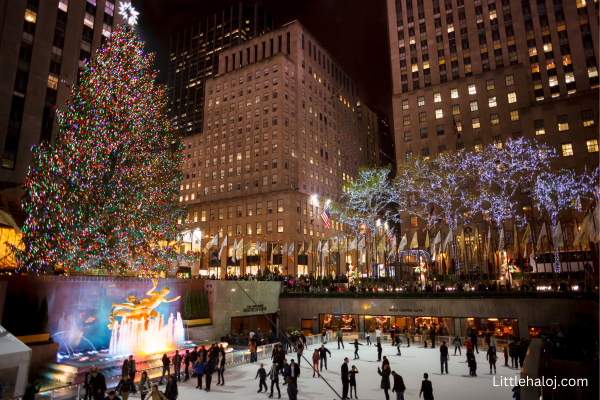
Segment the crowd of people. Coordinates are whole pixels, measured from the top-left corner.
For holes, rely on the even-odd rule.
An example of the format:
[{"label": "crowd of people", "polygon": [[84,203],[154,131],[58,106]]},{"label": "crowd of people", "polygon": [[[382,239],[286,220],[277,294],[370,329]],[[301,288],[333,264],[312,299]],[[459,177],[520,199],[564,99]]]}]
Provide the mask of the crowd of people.
[{"label": "crowd of people", "polygon": [[[85,400],[128,400],[130,395],[139,391],[142,400],[178,400],[178,382],[187,382],[195,377],[197,381],[196,389],[210,392],[213,375],[217,374],[217,386],[225,386],[225,350],[222,345],[213,344],[210,348],[198,347],[182,352],[176,351],[172,358],[164,354],[162,358],[162,374],[157,384],[152,384],[146,371],[142,372],[140,381],[135,383],[136,363],[132,356],[123,361],[121,370],[122,378],[115,389],[107,393],[106,377],[96,368],[91,368],[85,376]],[[270,365],[261,362],[254,379],[259,381],[258,393],[268,393],[270,399],[276,395],[280,398],[283,385],[290,400],[296,400],[298,395],[298,380],[302,374],[300,366],[307,359],[314,378],[322,378],[321,372],[328,369],[328,359],[333,355],[327,347],[327,332],[323,331],[324,341],[308,353],[306,337],[302,331],[281,332],[276,343],[274,331],[270,331],[266,338],[269,343],[274,343]],[[388,358],[382,355],[382,342],[384,334],[379,328],[372,332],[366,332],[364,344],[355,339],[349,343],[354,349],[354,360],[360,360],[359,346],[374,346],[377,350],[377,362],[381,362],[376,371],[381,376],[380,386],[386,399],[390,398],[389,390],[396,394],[396,400],[403,400],[406,387],[403,377],[393,369]],[[496,364],[499,353],[503,354],[506,366],[514,368],[522,367],[529,344],[528,340],[512,337],[508,346],[501,350],[492,334],[488,332],[482,337],[486,348],[486,359],[489,364],[490,374],[496,374]],[[471,329],[463,339],[457,334],[450,344],[443,340],[439,348],[441,375],[449,372],[448,363],[451,353],[449,346],[454,346],[454,354],[462,355],[462,347],[466,348],[466,363],[471,377],[477,377],[477,360],[474,354],[479,354],[478,337],[476,329]],[[356,365],[350,365],[349,358],[344,358],[340,371],[342,387],[341,394],[342,399],[358,399],[357,385],[359,370]],[[387,331],[391,344],[397,347],[397,356],[401,356],[401,346],[409,347],[415,337],[406,329],[394,328]],[[435,348],[437,334],[445,333],[433,324],[417,327],[424,348]],[[261,333],[250,332],[250,363],[258,362],[256,348],[262,344]],[[421,383],[420,395],[426,400],[433,400],[433,385],[426,372]],[[334,335],[339,349],[344,349],[344,336],[339,329]],[[546,342],[559,342],[562,336],[552,333]],[[164,391],[158,390],[166,376]]]}]

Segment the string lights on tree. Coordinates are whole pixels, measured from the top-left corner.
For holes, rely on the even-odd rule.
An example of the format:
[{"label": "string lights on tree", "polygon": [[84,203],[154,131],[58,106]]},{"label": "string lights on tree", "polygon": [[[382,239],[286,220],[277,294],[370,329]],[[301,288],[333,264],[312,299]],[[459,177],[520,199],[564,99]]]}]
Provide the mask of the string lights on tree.
[{"label": "string lights on tree", "polygon": [[120,26],[82,69],[79,85],[71,85],[70,97],[66,103],[66,110],[57,112],[59,131],[54,145],[43,143],[34,147],[34,161],[26,180],[26,198],[24,205],[28,217],[23,228],[25,249],[17,252],[20,267],[33,271],[58,267],[80,270],[103,268],[113,271],[166,269],[181,261],[191,261],[191,256],[177,254],[182,224],[187,218],[186,210],[179,206],[178,193],[184,161],[176,131],[164,114],[167,96],[165,87],[154,85],[156,74],[151,68],[153,55],[144,53],[143,46],[133,26],[138,13],[121,3],[121,11],[127,14],[127,23]]}]

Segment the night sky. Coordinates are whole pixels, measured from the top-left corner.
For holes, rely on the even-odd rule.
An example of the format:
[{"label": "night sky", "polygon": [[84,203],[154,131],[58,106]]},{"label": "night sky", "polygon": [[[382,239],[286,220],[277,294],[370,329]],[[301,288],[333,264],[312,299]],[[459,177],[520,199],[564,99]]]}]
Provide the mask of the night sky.
[{"label": "night sky", "polygon": [[[358,83],[361,99],[374,108],[383,110],[391,118],[391,80],[386,8],[386,2],[382,0],[247,0],[242,2],[246,6],[260,4],[274,18],[274,29],[290,21],[299,20],[333,56]],[[166,83],[170,35],[175,32],[188,26],[202,18],[216,13],[239,2],[230,0],[215,1],[203,0],[133,0],[133,5],[140,13],[138,29],[142,38],[146,43],[146,51],[156,52],[155,67],[160,70],[159,82]]]}]

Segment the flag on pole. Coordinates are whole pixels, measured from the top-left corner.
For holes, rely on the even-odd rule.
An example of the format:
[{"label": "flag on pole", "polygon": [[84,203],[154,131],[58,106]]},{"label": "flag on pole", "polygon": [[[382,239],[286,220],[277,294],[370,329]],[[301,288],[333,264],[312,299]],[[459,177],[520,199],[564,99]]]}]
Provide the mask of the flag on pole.
[{"label": "flag on pole", "polygon": [[287,240],[281,251],[281,254],[283,254],[287,252],[287,249],[288,245]]},{"label": "flag on pole", "polygon": [[441,231],[438,231],[438,232],[434,239],[432,246],[434,246],[439,243],[441,242]]},{"label": "flag on pole", "polygon": [[313,246],[312,241],[309,244],[308,249],[306,253],[307,254],[311,254],[313,250]]},{"label": "flag on pole", "polygon": [[237,244],[237,246],[235,254],[236,256],[236,260],[238,260],[242,259],[244,251],[244,239],[242,238]]},{"label": "flag on pole", "polygon": [[528,244],[531,233],[530,225],[528,224],[525,231],[520,243],[520,248],[523,249],[524,253],[523,251],[524,256],[526,254],[527,244]]},{"label": "flag on pole", "polygon": [[429,232],[428,230],[426,233],[425,247],[427,250],[430,246],[430,243]]},{"label": "flag on pole", "polygon": [[[573,245],[575,247],[581,243],[584,237],[585,238],[588,233],[590,218],[590,214],[588,213],[581,224],[579,231],[576,233]],[[584,243],[582,243],[582,248],[584,245]]]},{"label": "flag on pole", "polygon": [[225,236],[225,238],[222,243],[221,246],[220,250],[218,254],[218,259],[221,260],[221,256],[222,254],[223,248],[226,248],[228,240],[228,236]]},{"label": "flag on pole", "polygon": [[249,251],[252,246],[251,240],[249,240],[243,247],[243,252],[242,257],[245,253],[247,255]]},{"label": "flag on pole", "polygon": [[335,252],[339,251],[339,246],[338,239],[336,238],[334,238],[331,243],[331,252]]},{"label": "flag on pole", "polygon": [[261,252],[266,252],[267,250],[267,241],[266,241],[263,243],[262,244],[260,248]]},{"label": "flag on pole", "polygon": [[364,236],[358,244],[358,250],[361,250],[365,248],[365,238]]},{"label": "flag on pole", "polygon": [[460,133],[458,133],[458,127],[454,118],[453,116],[453,134],[458,134],[458,139],[460,139]]},{"label": "flag on pole", "polygon": [[305,248],[304,250],[305,245],[304,247],[304,241],[303,241],[299,250],[298,251],[298,255],[304,254]]},{"label": "flag on pole", "polygon": [[475,246],[473,248],[473,255],[476,254],[477,248],[478,250],[479,242],[479,234],[477,226],[475,232],[474,236],[475,242]]},{"label": "flag on pole", "polygon": [[295,242],[292,242],[288,249],[288,256],[290,256],[294,254]]},{"label": "flag on pole", "polygon": [[355,239],[353,240],[349,243],[349,250],[353,250],[356,249],[357,243],[357,238],[353,238]]},{"label": "flag on pole", "polygon": [[590,242],[598,243],[600,239],[600,205],[597,205],[594,210],[592,215],[590,219],[588,233],[589,231],[589,238]]},{"label": "flag on pole", "polygon": [[394,236],[394,227],[392,227],[388,232],[387,234],[389,242],[390,241],[391,241]]},{"label": "flag on pole", "polygon": [[407,235],[405,234],[403,235],[398,247],[398,252],[404,251],[403,250],[404,248],[407,244]]},{"label": "flag on pole", "polygon": [[216,234],[206,245],[205,249],[203,250],[206,252],[213,246],[219,245],[218,244],[218,234]]},{"label": "flag on pole", "polygon": [[461,229],[461,232],[458,238],[459,242],[459,246],[461,254],[464,254],[465,242],[465,240],[464,229]]},{"label": "flag on pole", "polygon": [[321,240],[318,240],[318,243],[317,252],[322,252],[322,244]]},{"label": "flag on pole", "polygon": [[330,228],[330,214],[328,210],[329,206],[326,206],[323,212],[320,216],[323,221],[325,227],[329,230]]},{"label": "flag on pole", "polygon": [[552,239],[555,247],[559,247],[564,246],[564,240],[563,238],[561,225],[560,220],[555,227]]},{"label": "flag on pole", "polygon": [[542,237],[543,237],[547,235],[546,229],[545,222],[544,222],[540,231],[540,234],[538,235],[537,248],[537,249],[541,251],[542,243]]},{"label": "flag on pole", "polygon": [[270,263],[272,267],[273,265],[273,261],[274,249],[274,245],[272,242],[272,249],[270,259]]},{"label": "flag on pole", "polygon": [[443,246],[444,251],[446,249],[448,244],[452,239],[452,231],[450,230],[447,236],[444,241]]},{"label": "flag on pole", "polygon": [[488,231],[486,247],[486,254],[489,255],[491,250],[491,227],[489,227]]},{"label": "flag on pole", "polygon": [[418,239],[417,232],[416,230],[411,241],[410,248],[411,249],[417,249],[418,247]]},{"label": "flag on pole", "polygon": [[235,264],[236,258],[236,252],[237,244],[237,240],[238,239],[234,238],[234,241],[232,253],[232,262],[234,262]]},{"label": "flag on pole", "polygon": [[505,236],[504,232],[504,228],[502,225],[501,231],[499,236],[498,247],[498,251],[500,254],[503,248],[504,242],[504,236]]},{"label": "flag on pole", "polygon": [[328,254],[329,252],[329,241],[326,241],[324,245],[322,247],[322,253],[324,254]]},{"label": "flag on pole", "polygon": [[260,249],[260,239],[257,239],[257,240],[254,250],[255,253],[258,253]]}]

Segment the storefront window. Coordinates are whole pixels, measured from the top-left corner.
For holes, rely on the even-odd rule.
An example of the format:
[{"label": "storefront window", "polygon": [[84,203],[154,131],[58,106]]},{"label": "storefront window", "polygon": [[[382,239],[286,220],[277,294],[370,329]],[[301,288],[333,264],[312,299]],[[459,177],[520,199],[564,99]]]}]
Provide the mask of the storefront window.
[{"label": "storefront window", "polygon": [[320,314],[320,321],[321,331],[324,329],[335,331],[341,330],[343,332],[358,332],[358,315],[350,315],[342,314],[344,315]]},{"label": "storefront window", "polygon": [[475,329],[479,337],[485,337],[488,331],[498,339],[506,340],[510,340],[511,336],[520,337],[518,329],[517,319],[480,318],[461,318],[461,336],[466,336],[467,328]]},{"label": "storefront window", "polygon": [[389,332],[390,328],[394,325],[393,317],[389,316],[365,316],[365,330],[373,333],[376,329],[380,329],[384,333]]}]

